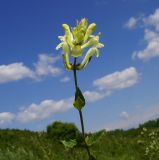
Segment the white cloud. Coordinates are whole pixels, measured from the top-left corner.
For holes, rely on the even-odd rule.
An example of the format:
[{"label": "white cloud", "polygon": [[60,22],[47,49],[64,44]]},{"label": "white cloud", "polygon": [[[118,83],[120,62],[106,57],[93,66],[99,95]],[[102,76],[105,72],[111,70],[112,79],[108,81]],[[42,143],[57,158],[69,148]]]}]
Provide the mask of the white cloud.
[{"label": "white cloud", "polygon": [[52,76],[56,76],[60,74],[62,73],[60,72],[62,72],[60,68],[54,66],[54,65],[57,61],[58,59],[59,61],[59,57],[54,57],[50,55],[44,54],[40,54],[38,57],[38,61],[39,62],[35,63],[35,74],[38,76],[45,76],[51,74]]},{"label": "white cloud", "polygon": [[7,112],[1,112],[0,115],[0,125],[4,125],[9,123],[14,119],[15,115],[13,113]]},{"label": "white cloud", "polygon": [[21,80],[27,78],[28,78],[32,79],[37,80],[44,76],[52,75],[53,76],[57,76],[62,73],[61,69],[57,67],[54,66],[57,61],[60,58],[58,57],[54,57],[50,55],[44,54],[40,54],[38,58],[38,62],[33,65],[35,65],[35,69],[28,68],[27,66],[26,66],[21,62],[14,63],[6,65],[0,65],[0,84],[4,83],[8,83],[9,82]]},{"label": "white cloud", "polygon": [[154,29],[157,31],[159,31],[159,8],[155,10],[155,12],[146,18],[143,19],[145,24],[148,25],[150,25],[156,28]]},{"label": "white cloud", "polygon": [[146,44],[146,47],[143,49],[138,51],[134,51],[132,55],[133,60],[134,59],[136,58],[146,61],[144,60],[149,60],[156,57],[159,57],[159,9],[155,9],[157,10],[152,14],[146,18],[141,19],[143,20],[145,29],[144,30],[144,40]]},{"label": "white cloud", "polygon": [[[88,91],[88,90],[83,93],[85,98],[88,103],[97,101],[103,98],[111,95],[114,90],[119,89],[123,89],[129,87],[133,85],[137,82],[138,78],[138,74],[135,68],[134,67],[130,67],[120,72],[116,72],[98,79],[93,82],[94,85],[98,88],[92,91]],[[15,119],[20,123],[28,123],[39,120],[48,118],[53,115],[57,113],[60,113],[68,110],[69,109],[73,108],[73,96],[69,98],[60,100],[44,100],[38,104],[36,103],[32,103],[31,105],[21,108],[17,114],[15,114]]]},{"label": "white cloud", "polygon": [[28,68],[26,66],[25,67],[23,63],[11,63],[13,64],[5,65],[0,65],[0,83],[4,83],[14,81],[20,80],[26,78],[33,78],[34,76],[33,71],[32,71]]},{"label": "white cloud", "polygon": [[[33,121],[37,121],[43,119],[49,118],[49,117],[54,115],[55,114],[59,113],[64,112],[72,108],[73,108],[73,102],[74,98],[72,97],[62,100],[57,100],[59,101],[53,100],[45,100],[37,104],[34,103],[26,107],[23,107],[16,116],[16,120],[21,123],[28,123]],[[110,95],[110,92],[104,93],[93,91],[85,91],[84,94],[85,98],[87,102],[94,102],[99,100],[105,97],[106,96]]]},{"label": "white cloud", "polygon": [[129,67],[131,68],[128,68],[122,71],[118,71],[111,74],[110,74],[98,79],[93,82],[93,85],[99,88],[99,90],[110,90],[108,91],[115,90],[123,89],[129,87],[130,87],[137,83],[139,78],[139,75],[134,67]]},{"label": "white cloud", "polygon": [[62,82],[69,82],[70,81],[70,77],[66,76],[64,77],[59,81]]},{"label": "white cloud", "polygon": [[145,40],[147,44],[147,45],[145,49],[139,51],[135,51],[132,55],[133,60],[135,58],[137,58],[143,60],[148,60],[152,58],[159,57],[159,33],[152,31],[148,29],[145,29],[144,41]]},{"label": "white cloud", "polygon": [[109,92],[105,92],[93,91],[85,91],[84,94],[84,96],[87,102],[94,102],[104,98],[105,97],[110,95],[112,93],[108,91]]},{"label": "white cloud", "polygon": [[[133,85],[137,82],[138,78],[138,74],[135,68],[131,67],[129,68],[124,70],[120,72],[116,72],[109,75],[101,78],[95,81],[94,80],[94,85],[98,87],[103,89],[104,86],[104,89],[104,90],[96,90],[90,91],[86,91],[83,93],[85,98],[87,102],[94,102],[99,100],[107,96],[109,96],[112,94],[112,90],[117,89],[121,89],[132,86]],[[63,112],[68,110],[69,109],[73,108],[73,98],[71,97],[64,100],[54,101],[56,100],[45,100],[37,104],[34,103],[24,108],[20,111],[17,114],[16,118],[18,122],[23,123],[27,123],[38,120],[43,119],[45,119],[57,113]],[[107,83],[103,83],[103,79],[105,82]],[[106,88],[110,88],[107,90],[105,90]],[[108,84],[108,80],[109,78],[109,82]],[[117,82],[117,84],[115,83],[113,82]]]},{"label": "white cloud", "polygon": [[16,118],[18,122],[23,123],[27,123],[38,120],[43,119],[45,119],[49,117],[54,114],[58,113],[63,112],[71,108],[72,108],[73,99],[71,98],[67,98],[69,99],[56,101],[54,100],[45,100],[40,103],[41,104],[36,104],[34,103],[29,106],[24,108],[23,110],[18,113]]},{"label": "white cloud", "polygon": [[136,27],[138,20],[138,19],[134,17],[130,17],[129,19],[124,25],[125,28],[132,29]]},{"label": "white cloud", "polygon": [[122,112],[121,112],[119,116],[121,116],[119,117],[125,120],[127,120],[129,118],[129,114],[125,111],[124,111]]}]

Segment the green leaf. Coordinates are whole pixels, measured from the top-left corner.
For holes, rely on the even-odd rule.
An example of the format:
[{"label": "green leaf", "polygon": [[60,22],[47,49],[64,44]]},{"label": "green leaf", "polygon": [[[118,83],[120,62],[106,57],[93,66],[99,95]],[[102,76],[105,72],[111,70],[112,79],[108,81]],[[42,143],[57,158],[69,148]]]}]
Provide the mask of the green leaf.
[{"label": "green leaf", "polygon": [[76,140],[74,139],[72,139],[68,141],[63,140],[61,141],[67,151],[68,150],[74,148],[77,144]]},{"label": "green leaf", "polygon": [[85,99],[82,93],[78,87],[75,94],[75,100],[73,104],[76,109],[81,110],[85,105]]},{"label": "green leaf", "polygon": [[102,130],[98,132],[88,136],[85,138],[86,143],[88,146],[92,146],[94,144],[98,141],[99,141],[100,138],[105,134],[105,130]]}]

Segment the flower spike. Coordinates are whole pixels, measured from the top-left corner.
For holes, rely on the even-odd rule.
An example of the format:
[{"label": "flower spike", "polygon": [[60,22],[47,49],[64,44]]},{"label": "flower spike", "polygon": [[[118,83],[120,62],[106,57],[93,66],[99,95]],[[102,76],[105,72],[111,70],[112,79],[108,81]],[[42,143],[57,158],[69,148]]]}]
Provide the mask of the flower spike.
[{"label": "flower spike", "polygon": [[67,70],[73,70],[73,66],[71,62],[70,64],[69,57],[70,56],[77,58],[83,55],[84,51],[84,49],[88,48],[88,50],[84,58],[81,63],[76,66],[76,69],[79,70],[83,69],[88,63],[94,54],[95,54],[97,58],[99,55],[99,48],[105,47],[104,46],[103,44],[99,42],[99,40],[101,33],[99,33],[96,35],[92,35],[92,34],[96,27],[96,25],[97,24],[93,23],[89,25],[88,26],[88,22],[86,18],[81,19],[81,21],[77,21],[76,24],[77,25],[70,30],[70,28],[67,24],[63,24],[62,27],[64,31],[64,36],[58,36],[58,37],[61,42],[61,43],[58,44],[56,48],[57,50],[61,48],[62,48],[63,52],[63,59],[64,65]]}]

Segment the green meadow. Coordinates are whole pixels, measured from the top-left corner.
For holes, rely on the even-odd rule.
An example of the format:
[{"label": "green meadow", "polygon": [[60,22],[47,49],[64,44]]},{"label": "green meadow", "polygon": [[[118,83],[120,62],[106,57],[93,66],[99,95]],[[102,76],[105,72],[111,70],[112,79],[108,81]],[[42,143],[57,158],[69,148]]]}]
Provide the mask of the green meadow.
[{"label": "green meadow", "polygon": [[[55,129],[52,124],[47,127],[47,131],[39,132],[35,132],[27,130],[7,129],[0,129],[0,160],[87,160],[88,158],[85,149],[83,149],[81,140],[80,133],[75,125],[60,122],[62,126],[58,125]],[[91,151],[97,160],[159,160],[159,119],[155,120],[149,121],[141,125],[135,129],[123,130],[105,131],[105,134],[100,138],[98,142],[91,147]],[[62,139],[68,139],[70,138],[76,138],[80,144],[72,149],[66,149],[61,142]],[[86,133],[89,134],[96,134],[94,133]]]}]

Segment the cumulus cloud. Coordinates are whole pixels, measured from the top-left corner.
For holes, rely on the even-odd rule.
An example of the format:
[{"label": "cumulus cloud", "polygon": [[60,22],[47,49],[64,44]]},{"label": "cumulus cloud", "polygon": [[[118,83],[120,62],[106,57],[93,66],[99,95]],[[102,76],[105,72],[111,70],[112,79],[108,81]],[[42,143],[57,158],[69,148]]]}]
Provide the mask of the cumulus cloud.
[{"label": "cumulus cloud", "polygon": [[[46,119],[55,114],[64,112],[72,108],[73,108],[73,102],[74,98],[72,97],[69,98],[60,100],[45,100],[41,102],[38,104],[34,103],[30,105],[25,107],[20,111],[16,115],[16,120],[21,123],[27,123],[40,120],[42,119]],[[97,101],[107,96],[111,94],[109,92],[105,93],[98,92],[94,91],[85,91],[84,93],[85,99],[86,99],[88,103]]]},{"label": "cumulus cloud", "polygon": [[10,123],[15,117],[16,116],[12,113],[8,112],[1,112],[0,115],[0,125],[4,125]]},{"label": "cumulus cloud", "polygon": [[[113,73],[109,75],[103,77],[93,82],[93,83],[99,90],[88,91],[88,90],[84,92],[84,96],[88,103],[93,102],[100,100],[105,97],[111,95],[113,90],[119,89],[123,89],[131,86],[137,83],[138,79],[138,74],[135,68],[133,66],[122,71]],[[38,104],[33,103],[21,111],[17,114],[17,121],[21,122],[26,123],[33,121],[47,118],[54,114],[65,111],[72,108],[73,99],[71,96],[70,98],[63,100],[56,101],[54,100],[45,100],[41,102]]]},{"label": "cumulus cloud", "polygon": [[35,69],[28,68],[27,66],[26,66],[21,62],[14,63],[6,65],[0,65],[0,84],[4,83],[8,83],[9,82],[21,80],[27,78],[33,79],[36,80],[41,78],[42,77],[50,75],[55,76],[57,76],[62,73],[62,70],[60,68],[56,67],[55,68],[55,63],[58,61],[59,57],[55,57],[51,55],[44,54],[40,54],[38,58],[38,59],[37,63],[33,64],[35,65]]},{"label": "cumulus cloud", "polygon": [[93,81],[93,85],[97,87],[97,89],[93,91],[86,91],[85,90],[84,95],[88,102],[94,102],[104,98],[105,97],[109,96],[114,92],[112,91],[122,89],[130,87],[134,85],[138,82],[139,78],[139,74],[134,67],[130,67],[121,71],[118,71],[102,77]]},{"label": "cumulus cloud", "polygon": [[148,60],[152,58],[159,57],[159,33],[158,33],[154,31],[148,30],[150,29],[145,29],[144,40],[146,41],[147,45],[145,49],[139,51],[135,51],[132,55],[133,60],[135,58],[137,58],[143,60]]},{"label": "cumulus cloud", "polygon": [[[59,100],[45,100],[41,102],[38,104],[34,103],[30,105],[23,108],[16,116],[16,120],[21,123],[28,123],[30,122],[39,120],[48,118],[53,115],[59,113],[61,113],[70,109],[73,108],[73,97],[70,97],[70,98]],[[110,93],[102,93],[94,91],[85,91],[84,94],[84,96],[88,103],[89,102],[94,102],[99,100],[105,97],[106,96],[110,95]]]},{"label": "cumulus cloud", "polygon": [[119,117],[125,120],[127,120],[129,118],[129,114],[125,111],[124,111],[122,112],[121,112],[119,116],[121,116]]},{"label": "cumulus cloud", "polygon": [[141,50],[135,51],[133,52],[132,57],[133,59],[137,58],[142,60],[144,61],[149,60],[156,57],[159,57],[159,9],[156,9],[154,13],[149,16],[142,19],[144,28],[144,40],[146,44],[145,48]]},{"label": "cumulus cloud", "polygon": [[0,83],[5,83],[13,81],[17,81],[25,78],[34,78],[34,74],[32,70],[31,70],[22,63],[11,63],[13,64],[5,65],[0,65]]},{"label": "cumulus cloud", "polygon": [[56,100],[45,100],[37,104],[34,103],[29,106],[24,108],[23,110],[18,113],[16,118],[17,120],[18,121],[22,123],[27,123],[38,120],[45,119],[49,117],[54,114],[58,113],[63,112],[71,108],[72,108],[72,106],[73,98],[69,98],[65,100],[54,101]]},{"label": "cumulus cloud", "polygon": [[154,29],[157,31],[159,31],[159,8],[155,10],[155,12],[146,18],[143,19],[144,23],[149,26],[150,25],[156,28]]},{"label": "cumulus cloud", "polygon": [[40,54],[38,57],[38,62],[34,64],[35,66],[35,74],[38,76],[44,76],[49,75],[49,74],[53,76],[57,76],[57,75],[61,74],[61,69],[57,67],[54,66],[54,65],[57,61],[58,59],[59,61],[59,57],[54,57],[50,55],[44,54]]},{"label": "cumulus cloud", "polygon": [[62,82],[69,82],[70,81],[70,77],[66,76],[64,77],[59,81]]},{"label": "cumulus cloud", "polygon": [[99,90],[110,90],[108,91],[115,90],[123,89],[129,87],[130,87],[137,83],[139,78],[139,74],[138,73],[134,67],[129,67],[131,68],[128,68],[122,71],[118,71],[111,74],[105,76],[94,81],[93,84],[94,86],[98,87]]},{"label": "cumulus cloud", "polygon": [[[113,73],[100,78],[94,81],[93,83],[97,88],[91,91],[88,91],[88,90],[83,93],[85,98],[88,103],[94,102],[102,99],[105,97],[110,96],[114,90],[119,89],[123,89],[131,86],[137,83],[138,79],[138,74],[135,68],[133,66],[122,71]],[[46,119],[55,114],[63,112],[73,108],[73,96],[69,98],[60,100],[44,100],[39,103],[33,103],[30,105],[25,107],[18,112],[15,116],[16,121],[20,123],[29,123],[35,121],[41,120],[42,119]]]},{"label": "cumulus cloud", "polygon": [[136,27],[138,20],[138,19],[134,17],[130,17],[129,19],[124,25],[125,28],[132,29]]},{"label": "cumulus cloud", "polygon": [[108,91],[109,92],[105,92],[93,91],[85,91],[84,94],[84,96],[88,103],[89,102],[94,102],[104,98],[105,97],[110,95],[112,93]]}]

